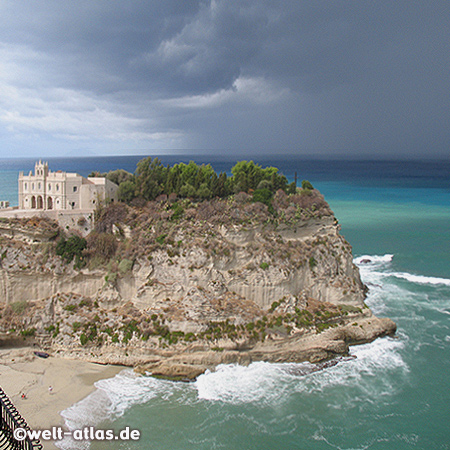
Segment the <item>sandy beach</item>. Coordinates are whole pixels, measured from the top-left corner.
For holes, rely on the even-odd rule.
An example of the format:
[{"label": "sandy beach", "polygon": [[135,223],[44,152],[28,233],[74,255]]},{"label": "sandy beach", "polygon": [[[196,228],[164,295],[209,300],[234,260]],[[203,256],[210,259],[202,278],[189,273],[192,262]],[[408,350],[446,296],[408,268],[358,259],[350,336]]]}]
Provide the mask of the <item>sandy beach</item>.
[{"label": "sandy beach", "polygon": [[[12,349],[0,349],[0,386],[13,402],[32,429],[45,429],[65,424],[60,412],[86,397],[95,389],[94,384],[98,380],[113,377],[125,368],[121,366],[101,365],[78,360],[60,358],[51,356],[45,359],[35,356],[32,348],[16,348]],[[51,441],[43,442],[45,449],[57,449]],[[21,396],[22,392],[27,396],[24,400]]]}]

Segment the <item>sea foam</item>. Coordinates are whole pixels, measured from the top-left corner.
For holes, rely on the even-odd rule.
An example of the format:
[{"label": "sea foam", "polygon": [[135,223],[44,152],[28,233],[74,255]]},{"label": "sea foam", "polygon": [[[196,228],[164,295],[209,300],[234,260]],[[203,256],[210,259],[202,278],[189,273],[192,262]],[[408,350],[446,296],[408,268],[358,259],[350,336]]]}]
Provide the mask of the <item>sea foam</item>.
[{"label": "sea foam", "polygon": [[375,265],[385,264],[390,262],[393,260],[394,256],[393,254],[386,254],[384,255],[364,255],[354,258],[354,263],[358,265],[368,265],[373,267]]},{"label": "sea foam", "polygon": [[[318,365],[307,363],[295,363],[274,364],[262,362],[255,362],[246,367],[235,365],[222,365],[217,367],[215,371],[207,372],[199,377],[195,383],[199,398],[210,401],[217,401],[234,404],[245,403],[253,403],[273,405],[287,401],[294,392],[310,395],[316,393],[321,396],[326,390],[337,386],[354,385],[359,384],[360,388],[366,393],[374,387],[367,379],[381,375],[387,371],[395,372],[396,376],[407,372],[408,368],[399,351],[404,347],[404,343],[401,339],[383,338],[369,344],[353,347],[351,351],[352,357],[338,359],[335,364],[323,365]],[[392,383],[389,381],[378,387],[376,395],[392,390]]]},{"label": "sea foam", "polygon": [[390,271],[389,269],[392,267],[390,263],[393,261],[394,255],[390,254],[384,255],[365,255],[354,258],[354,262],[359,268],[362,276],[365,282],[370,282],[374,277],[379,279],[385,277],[393,277],[406,280],[412,283],[421,284],[440,285],[450,286],[450,279],[446,278],[427,276],[420,275],[403,272]]},{"label": "sea foam", "polygon": [[[180,403],[217,402],[233,404],[252,403],[271,406],[288,401],[295,395],[315,395],[321,397],[328,391],[336,393],[342,391],[341,386],[355,386],[361,393],[360,398],[369,399],[391,392],[395,384],[393,381],[406,375],[409,369],[402,357],[402,351],[407,340],[401,335],[397,338],[382,338],[368,344],[351,347],[350,357],[336,359],[332,364],[318,365],[307,363],[296,364],[292,363],[276,364],[264,362],[255,362],[246,367],[237,365],[220,365],[215,370],[206,372],[193,383],[178,383],[147,377],[137,376],[132,370],[124,370],[113,378],[95,382],[96,391],[83,400],[62,413],[68,427],[73,429],[117,418],[134,406],[156,401],[176,401]],[[386,277],[392,274],[393,255],[370,256],[359,256],[354,261],[360,268],[363,281],[371,284],[367,301],[371,308],[378,310],[384,307],[387,296],[392,295],[394,289],[397,297],[406,293],[397,286],[393,286]],[[335,400],[337,408],[340,401],[349,402],[357,401],[358,396]],[[61,448],[76,448],[68,444],[62,443]],[[78,448],[86,448],[83,443],[78,443]]]},{"label": "sea foam", "polygon": [[[95,383],[96,390],[85,398],[61,413],[69,430],[81,429],[86,426],[94,426],[106,421],[112,421],[120,417],[132,407],[149,402],[157,397],[163,401],[169,401],[173,395],[181,390],[188,391],[186,397],[192,389],[190,385],[183,383],[175,383],[165,380],[161,380],[151,377],[139,376],[133,370],[125,369],[113,378],[100,380]],[[66,439],[56,444],[63,450],[83,450],[89,448],[89,443],[85,441],[75,441],[71,439]]]},{"label": "sea foam", "polygon": [[182,388],[183,384],[175,383],[165,380],[161,380],[151,377],[139,376],[133,370],[125,369],[113,378],[100,380],[95,383],[96,390],[87,397],[61,413],[69,429],[73,429],[80,428],[87,425],[94,425],[108,419],[113,419],[121,416],[129,409],[134,406],[148,402],[157,397],[167,401],[176,392]]},{"label": "sea foam", "polygon": [[403,279],[408,281],[412,283],[420,284],[437,285],[441,285],[450,286],[450,279],[437,277],[424,276],[420,275],[416,275],[403,272],[394,272],[390,274],[390,275],[396,278]]}]

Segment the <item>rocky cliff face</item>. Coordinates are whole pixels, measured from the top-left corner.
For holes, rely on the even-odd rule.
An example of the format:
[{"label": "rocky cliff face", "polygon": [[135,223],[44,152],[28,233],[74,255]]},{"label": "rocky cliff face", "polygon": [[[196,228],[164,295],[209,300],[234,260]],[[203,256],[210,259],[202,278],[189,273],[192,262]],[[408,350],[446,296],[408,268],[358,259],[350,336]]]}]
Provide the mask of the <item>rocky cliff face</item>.
[{"label": "rocky cliff face", "polygon": [[252,360],[284,361],[319,360],[347,352],[348,343],[367,341],[396,330],[392,322],[375,318],[364,304],[365,288],[352,261],[351,247],[339,233],[337,221],[319,193],[315,192],[317,200],[309,209],[300,206],[304,199],[279,194],[275,199],[277,218],[268,212],[266,205],[250,203],[246,198],[194,204],[184,201],[182,218],[173,219],[173,205],[154,202],[142,210],[133,210],[109,228],[116,254],[98,262],[100,235],[85,252],[90,264],[78,270],[55,255],[53,235],[43,233],[41,227],[21,224],[21,233],[11,231],[11,224],[3,226],[0,275],[3,331],[37,340],[41,345],[53,351],[99,361],[140,365],[155,373],[189,377],[220,362],[248,362]]}]

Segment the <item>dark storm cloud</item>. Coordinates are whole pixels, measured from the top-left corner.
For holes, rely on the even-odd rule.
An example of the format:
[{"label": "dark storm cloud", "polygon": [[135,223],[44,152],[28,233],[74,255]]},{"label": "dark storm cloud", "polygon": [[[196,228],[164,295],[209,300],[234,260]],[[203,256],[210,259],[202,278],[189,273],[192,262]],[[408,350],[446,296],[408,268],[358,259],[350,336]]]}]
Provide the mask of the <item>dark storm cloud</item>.
[{"label": "dark storm cloud", "polygon": [[46,1],[2,2],[0,6],[0,123],[2,134],[11,141],[38,135],[40,141],[72,142],[67,148],[80,144],[100,150],[114,146],[126,148],[234,148],[328,153],[339,152],[397,154],[444,153],[450,144],[448,126],[450,50],[448,28],[450,9],[448,2],[370,1],[181,1]]}]

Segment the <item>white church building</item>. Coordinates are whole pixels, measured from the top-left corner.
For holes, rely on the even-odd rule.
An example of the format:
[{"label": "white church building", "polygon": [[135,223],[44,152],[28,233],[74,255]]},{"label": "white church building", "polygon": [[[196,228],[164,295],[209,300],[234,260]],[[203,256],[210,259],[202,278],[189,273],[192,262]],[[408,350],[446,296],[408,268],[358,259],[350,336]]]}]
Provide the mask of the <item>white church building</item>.
[{"label": "white church building", "polygon": [[28,210],[94,210],[98,202],[103,201],[117,201],[117,192],[118,186],[110,181],[103,177],[90,177],[86,178],[76,173],[72,173],[60,171],[53,172],[49,170],[48,163],[39,161],[35,165],[34,175],[31,171],[27,176],[20,172],[18,181],[19,203],[19,209]]}]

